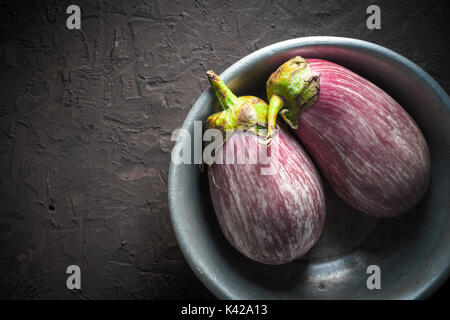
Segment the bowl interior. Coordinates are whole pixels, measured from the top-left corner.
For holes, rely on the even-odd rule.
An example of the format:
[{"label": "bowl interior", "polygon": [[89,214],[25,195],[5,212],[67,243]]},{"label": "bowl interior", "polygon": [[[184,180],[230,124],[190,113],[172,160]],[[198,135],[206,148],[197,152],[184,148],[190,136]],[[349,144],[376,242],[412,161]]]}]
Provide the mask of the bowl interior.
[{"label": "bowl interior", "polygon": [[[449,210],[450,206],[450,109],[449,97],[429,75],[407,59],[385,48],[359,40],[330,37],[309,37],[282,42],[260,50],[244,58],[225,71],[221,77],[237,95],[256,95],[265,99],[265,81],[278,66],[292,56],[299,55],[309,58],[322,58],[338,63],[362,75],[380,87],[397,100],[414,119],[422,130],[430,148],[432,163],[432,177],[429,189],[417,207],[401,217],[389,219],[379,219],[367,216],[351,208],[338,198],[323,179],[327,197],[327,216],[324,230],[318,242],[307,255],[298,260],[283,266],[268,266],[251,261],[234,250],[221,233],[210,198],[206,174],[202,174],[196,165],[171,165],[169,181],[169,198],[172,222],[180,247],[193,270],[207,287],[219,298],[244,299],[406,299],[427,297],[448,277],[450,256]],[[206,90],[193,106],[183,126],[194,138],[194,121],[203,121],[214,111],[216,101],[210,89]],[[378,265],[381,270],[381,290],[369,290],[366,285],[368,265]],[[189,144],[193,150],[191,141],[181,139],[178,143]]]}]

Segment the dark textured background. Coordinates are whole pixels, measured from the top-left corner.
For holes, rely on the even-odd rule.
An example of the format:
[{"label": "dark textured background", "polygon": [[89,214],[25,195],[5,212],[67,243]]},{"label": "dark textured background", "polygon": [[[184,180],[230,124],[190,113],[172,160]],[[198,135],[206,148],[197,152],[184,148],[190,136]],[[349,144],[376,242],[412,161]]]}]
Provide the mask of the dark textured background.
[{"label": "dark textured background", "polygon": [[[0,298],[214,298],[192,273],[179,250],[170,223],[167,199],[167,179],[171,146],[170,133],[181,125],[192,104],[208,85],[204,73],[210,67],[219,73],[245,55],[272,43],[297,37],[317,35],[336,35],[363,39],[388,47],[417,63],[434,77],[446,91],[450,92],[450,2],[445,0],[413,2],[409,1],[206,1],[55,1],[4,1],[0,5],[0,275]],[[82,271],[82,290],[73,292],[66,289],[66,266],[78,264]],[[379,4],[382,15],[382,30],[366,29],[366,9],[369,4]],[[78,4],[82,10],[81,30],[66,29],[66,9],[69,4]]]}]

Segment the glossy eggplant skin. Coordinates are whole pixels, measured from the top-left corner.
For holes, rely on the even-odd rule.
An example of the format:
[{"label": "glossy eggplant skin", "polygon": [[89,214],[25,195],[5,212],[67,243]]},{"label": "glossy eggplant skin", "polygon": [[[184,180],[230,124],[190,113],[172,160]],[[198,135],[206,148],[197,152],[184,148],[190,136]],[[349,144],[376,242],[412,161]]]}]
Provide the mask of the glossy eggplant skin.
[{"label": "glossy eggplant skin", "polygon": [[[208,169],[209,186],[213,204],[222,232],[233,247],[250,259],[266,264],[285,264],[305,254],[317,241],[322,231],[325,218],[325,198],[320,178],[313,164],[303,149],[291,134],[281,129],[274,137],[269,147],[258,142],[258,137],[253,133],[239,131],[235,132],[215,156],[220,157],[229,154],[246,159],[259,159],[256,163],[238,164],[246,161],[237,161],[233,164],[222,164],[216,163]],[[270,164],[265,164],[258,155],[262,148],[268,148],[268,154],[271,159]],[[270,167],[273,174],[262,174],[262,169]]]},{"label": "glossy eggplant skin", "polygon": [[320,93],[317,101],[300,115],[296,135],[308,152],[323,175],[329,182],[338,195],[355,208],[370,215],[378,217],[394,217],[407,212],[417,204],[427,189],[431,173],[429,149],[422,132],[407,112],[388,94],[368,80],[341,66],[328,61],[317,59],[308,59],[312,72],[320,75]]}]

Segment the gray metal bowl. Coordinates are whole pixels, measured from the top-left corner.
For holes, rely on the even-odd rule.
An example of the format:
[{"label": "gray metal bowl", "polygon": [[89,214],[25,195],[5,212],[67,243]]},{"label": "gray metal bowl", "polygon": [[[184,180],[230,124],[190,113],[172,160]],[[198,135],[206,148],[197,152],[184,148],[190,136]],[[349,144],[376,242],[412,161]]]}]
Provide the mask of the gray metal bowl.
[{"label": "gray metal bowl", "polygon": [[[277,43],[257,51],[240,60],[221,74],[222,79],[239,95],[252,94],[265,98],[265,80],[278,66],[292,56],[321,58],[336,62],[364,76],[382,88],[397,100],[416,121],[423,131],[431,150],[432,166],[432,179],[430,187],[424,198],[415,209],[401,217],[389,219],[376,219],[355,211],[340,200],[328,187],[323,178],[327,195],[327,216],[325,229],[319,241],[308,254],[299,260],[282,266],[268,266],[251,261],[232,248],[221,233],[210,198],[207,180],[196,165],[171,165],[169,176],[169,199],[172,223],[180,246],[190,266],[200,279],[217,297],[227,299],[413,299],[429,297],[449,276],[450,264],[450,100],[447,94],[426,72],[404,57],[378,45],[359,40],[335,37],[307,37]],[[204,120],[213,112],[215,100],[211,90],[206,90],[194,104],[182,126],[193,134],[193,121]],[[369,290],[366,285],[368,265],[378,265],[381,270],[381,289]]]}]

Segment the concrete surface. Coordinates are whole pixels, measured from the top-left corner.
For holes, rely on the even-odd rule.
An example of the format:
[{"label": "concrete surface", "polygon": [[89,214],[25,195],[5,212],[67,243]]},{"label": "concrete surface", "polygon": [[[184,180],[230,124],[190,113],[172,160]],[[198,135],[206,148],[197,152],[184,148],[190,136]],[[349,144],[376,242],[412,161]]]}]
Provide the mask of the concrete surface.
[{"label": "concrete surface", "polygon": [[[385,46],[411,59],[432,75],[446,91],[450,92],[450,19],[450,3],[446,1],[376,1],[381,9],[381,30],[367,30],[366,25],[366,9],[372,1],[239,1],[235,0],[221,1],[75,1],[82,9],[81,30],[68,30],[66,8],[74,2],[37,0],[33,1],[1,1],[0,9],[0,298],[44,299],[53,298],[85,299],[94,298],[153,299],[214,298],[188,267],[177,245],[170,223],[167,200],[167,177],[172,144],[170,140],[171,132],[181,125],[192,104],[208,85],[204,72],[212,67],[218,74],[243,56],[272,43],[297,37],[317,35],[332,35],[358,38]],[[80,265],[82,290],[69,291],[66,287],[66,267],[73,264]]]}]

